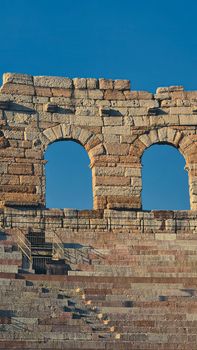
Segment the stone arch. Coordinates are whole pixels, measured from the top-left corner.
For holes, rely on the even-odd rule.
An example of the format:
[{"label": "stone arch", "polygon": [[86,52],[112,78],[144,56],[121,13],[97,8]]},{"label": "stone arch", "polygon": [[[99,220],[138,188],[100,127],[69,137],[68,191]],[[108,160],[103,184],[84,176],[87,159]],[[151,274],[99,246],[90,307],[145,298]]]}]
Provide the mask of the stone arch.
[{"label": "stone arch", "polygon": [[[63,140],[67,140],[74,141],[78,143],[85,148],[88,154],[90,161],[90,166],[93,170],[95,163],[95,159],[97,159],[102,155],[106,154],[105,148],[100,138],[97,136],[90,130],[76,126],[64,124],[58,124],[58,125],[48,128],[41,132],[38,136],[33,142],[34,148],[43,152],[43,157],[44,159],[44,153],[48,146],[51,143]],[[46,161],[43,160],[43,168],[41,180],[41,185],[40,189],[42,200],[45,206],[46,201],[45,190],[46,192],[45,165]],[[94,207],[96,210],[97,202],[97,197],[95,189],[95,184],[96,184],[94,172],[92,172],[92,179],[93,199]]]},{"label": "stone arch", "polygon": [[153,129],[139,136],[135,142],[134,145],[136,144],[137,148],[139,149],[138,143],[140,142],[140,149],[139,151],[140,159],[145,149],[156,143],[168,144],[173,146],[179,150],[180,152],[184,157],[186,161],[189,156],[197,151],[197,146],[191,135],[191,136],[186,135],[182,132],[178,130],[167,127],[161,127],[163,128]]},{"label": "stone arch", "polygon": [[34,140],[34,146],[40,148],[45,151],[49,144],[57,141],[64,140],[72,140],[79,143],[84,147],[88,154],[92,164],[92,158],[106,153],[106,152],[101,140],[91,131],[87,129],[76,126],[72,126],[65,124],[58,124],[58,125],[48,128],[41,132],[36,140]]},{"label": "stone arch", "polygon": [[[189,185],[190,205],[191,209],[196,210],[197,208],[197,194],[196,196],[197,190],[196,174],[194,171],[195,167],[197,170],[197,165],[195,159],[195,154],[197,154],[197,146],[195,138],[193,135],[186,135],[181,131],[172,128],[166,127],[161,127],[163,128],[154,129],[147,132],[139,136],[135,141],[133,146],[136,155],[140,164],[141,164],[141,159],[143,154],[146,149],[155,144],[168,144],[173,146],[178,149],[183,156],[186,162],[185,169],[188,171]],[[141,193],[142,188],[140,188],[139,191]]]}]

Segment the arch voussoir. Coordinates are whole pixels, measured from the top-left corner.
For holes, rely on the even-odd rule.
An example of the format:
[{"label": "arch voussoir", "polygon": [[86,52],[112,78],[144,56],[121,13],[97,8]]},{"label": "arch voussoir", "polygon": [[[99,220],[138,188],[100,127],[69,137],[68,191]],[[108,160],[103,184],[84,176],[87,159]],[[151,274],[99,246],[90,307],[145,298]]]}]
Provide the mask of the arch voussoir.
[{"label": "arch voussoir", "polygon": [[46,129],[39,134],[38,138],[33,141],[34,147],[40,147],[41,144],[45,150],[49,144],[60,140],[64,140],[69,139],[80,143],[86,150],[90,156],[94,155],[105,154],[105,149],[103,145],[101,140],[91,131],[87,129],[76,126],[72,126],[65,124],[60,124]]}]

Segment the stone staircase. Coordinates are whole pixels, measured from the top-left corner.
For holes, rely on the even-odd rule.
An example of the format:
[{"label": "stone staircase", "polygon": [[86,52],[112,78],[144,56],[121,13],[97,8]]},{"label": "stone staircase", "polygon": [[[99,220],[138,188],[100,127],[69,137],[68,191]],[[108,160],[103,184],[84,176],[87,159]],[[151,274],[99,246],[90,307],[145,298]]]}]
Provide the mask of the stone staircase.
[{"label": "stone staircase", "polygon": [[[67,260],[70,252],[72,263],[77,270],[68,271],[68,275],[42,275],[18,273],[18,267],[22,267],[22,255],[17,249],[17,245],[9,234],[2,233],[0,243],[1,259],[6,258],[7,271],[2,264],[0,278],[0,349],[61,349],[152,350],[196,350],[197,338],[197,239],[194,231],[180,231],[175,234],[166,231],[134,233],[121,230],[116,230],[112,232],[96,232],[92,234],[87,231],[77,232],[73,240],[73,233],[67,232],[65,242]],[[75,254],[73,258],[69,249]],[[79,250],[74,252],[74,247]]]},{"label": "stone staircase", "polygon": [[18,268],[23,266],[22,265],[22,254],[19,250],[16,241],[12,235],[2,230],[1,232],[0,230],[0,274],[5,273],[10,273],[14,274],[18,273]]}]

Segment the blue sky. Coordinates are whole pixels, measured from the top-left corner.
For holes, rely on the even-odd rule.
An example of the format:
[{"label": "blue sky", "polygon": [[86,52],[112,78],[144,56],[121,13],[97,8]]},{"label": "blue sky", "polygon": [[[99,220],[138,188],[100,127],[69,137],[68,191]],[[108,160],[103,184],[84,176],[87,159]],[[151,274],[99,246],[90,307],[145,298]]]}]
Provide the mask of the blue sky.
[{"label": "blue sky", "polygon": [[[153,92],[159,86],[177,85],[181,84],[188,90],[196,90],[197,46],[196,42],[197,32],[196,20],[197,2],[193,0],[183,1],[179,0],[161,2],[153,0],[146,1],[118,0],[54,0],[1,0],[0,5],[1,16],[0,27],[0,76],[5,72],[29,73],[35,75],[56,75],[74,77],[91,77],[124,78],[131,80],[131,86],[133,90],[147,90]],[[48,203],[49,206],[57,206],[52,197],[52,202]],[[183,200],[183,209],[189,205]],[[173,186],[173,180],[167,187]]]}]

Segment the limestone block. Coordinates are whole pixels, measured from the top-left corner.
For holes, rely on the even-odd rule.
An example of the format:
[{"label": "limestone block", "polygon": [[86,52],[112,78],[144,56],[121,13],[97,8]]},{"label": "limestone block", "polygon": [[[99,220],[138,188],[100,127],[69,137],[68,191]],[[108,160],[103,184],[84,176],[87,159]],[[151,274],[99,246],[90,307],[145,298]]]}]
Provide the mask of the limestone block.
[{"label": "limestone block", "polygon": [[[59,113],[53,113],[51,118],[51,122],[55,123],[68,124],[66,125],[71,124],[73,123],[71,123],[73,116],[74,115]],[[49,119],[48,121],[50,121]]]},{"label": "limestone block", "polygon": [[182,133],[178,132],[177,131],[174,137],[174,142],[173,140],[174,145],[178,146],[180,141],[181,140],[183,136]]},{"label": "limestone block", "polygon": [[52,129],[55,135],[57,140],[60,139],[64,138],[63,137],[63,133],[62,130],[61,125],[58,125],[52,128]]},{"label": "limestone block", "polygon": [[122,91],[114,90],[106,90],[104,93],[104,99],[109,100],[125,100],[125,97]]},{"label": "limestone block", "polygon": [[188,115],[181,115],[179,116],[180,124],[181,125],[197,125],[197,115],[193,115],[192,114]]},{"label": "limestone block", "polygon": [[0,174],[4,174],[8,172],[7,171],[8,164],[4,162],[1,162],[0,165]]},{"label": "limestone block", "polygon": [[30,120],[29,119],[33,117],[30,115],[28,115],[24,113],[13,113],[13,117],[16,124],[25,124],[25,125],[29,123]]},{"label": "limestone block", "polygon": [[183,115],[191,115],[192,113],[192,108],[190,107],[170,107],[170,114]]},{"label": "limestone block", "polygon": [[1,185],[19,185],[20,181],[20,176],[16,175],[9,175],[1,174],[0,177],[0,181]]},{"label": "limestone block", "polygon": [[92,78],[87,78],[87,89],[91,89],[89,90],[93,89],[97,89],[99,85],[99,83],[98,79]]},{"label": "limestone block", "polygon": [[128,126],[105,126],[102,128],[102,132],[103,134],[120,135],[129,135],[131,134],[130,127]]},{"label": "limestone block", "polygon": [[137,188],[141,189],[142,185],[142,181],[141,177],[132,177],[131,181],[131,185],[133,189],[136,188]]},{"label": "limestone block", "polygon": [[147,134],[143,134],[145,135],[141,135],[139,138],[139,139],[145,146],[149,147],[152,143],[151,139],[150,138]]},{"label": "limestone block", "polygon": [[53,105],[54,104],[61,106],[69,106],[70,104],[70,98],[62,97],[58,96],[60,97],[54,97],[56,96],[52,97],[51,96],[50,101]]},{"label": "limestone block", "polygon": [[92,102],[96,103],[95,104],[95,106],[106,108],[110,108],[111,104],[111,101],[103,100],[96,100]]},{"label": "limestone block", "polygon": [[9,164],[8,167],[8,174],[28,175],[32,175],[33,173],[33,169],[32,164],[15,163],[11,164]]},{"label": "limestone block", "polygon": [[53,76],[49,77],[45,76],[33,76],[34,86],[43,87],[49,87],[60,88],[64,88],[68,89],[72,88],[72,80],[68,78],[58,77]]},{"label": "limestone block", "polygon": [[126,144],[120,144],[108,143],[110,144],[105,144],[106,149],[108,154],[111,155],[126,155],[130,152],[129,151],[130,146]]},{"label": "limestone block", "polygon": [[35,94],[35,91],[33,86],[32,85],[18,84],[7,83],[3,85],[0,90],[1,93],[6,94],[27,95],[31,95],[31,96]]},{"label": "limestone block", "polygon": [[20,184],[26,184],[33,185],[37,186],[35,185],[39,185],[41,184],[41,180],[39,176],[27,175],[22,175],[18,178],[20,179]]},{"label": "limestone block", "polygon": [[79,89],[75,89],[73,93],[74,98],[79,99],[87,99],[88,97],[88,90],[84,89],[85,90]]},{"label": "limestone block", "polygon": [[141,100],[149,100],[153,99],[154,95],[153,97],[153,94],[146,91],[138,91],[138,98]]},{"label": "limestone block", "polygon": [[[150,119],[149,117],[141,116],[135,116],[131,117],[131,116],[126,119],[128,124],[129,118],[133,118],[129,120],[132,122],[130,123],[132,123],[133,120],[133,123],[136,127],[147,126],[151,125],[150,124]],[[129,124],[131,125],[133,124],[131,124]]]},{"label": "limestone block", "polygon": [[10,147],[6,148],[2,148],[2,150],[0,147],[0,157],[5,159],[8,158],[13,159],[13,157],[20,158],[24,158],[24,150],[23,148],[19,148]]},{"label": "limestone block", "polygon": [[167,137],[168,141],[173,143],[175,137],[176,131],[174,129],[168,128],[167,133]]},{"label": "limestone block", "polygon": [[51,91],[52,92],[52,96],[57,97],[61,97],[70,98],[72,94],[72,90],[71,89],[61,88],[52,88]]},{"label": "limestone block", "polygon": [[82,129],[79,135],[78,140],[82,143],[80,144],[85,145],[92,136],[92,134],[89,130],[83,129]]},{"label": "limestone block", "polygon": [[71,129],[70,125],[63,124],[61,125],[63,138],[66,138],[64,139],[69,138],[71,137]]},{"label": "limestone block", "polygon": [[102,91],[103,90],[113,89],[113,80],[109,79],[106,79],[102,78],[100,79],[99,80],[99,87]]},{"label": "limestone block", "polygon": [[[107,177],[114,176],[118,177],[117,176],[121,177],[124,176],[125,172],[125,168],[119,166],[115,167],[103,167],[99,166],[101,167],[94,167],[92,171],[95,176],[109,176]],[[125,175],[128,176],[130,175]]]},{"label": "limestone block", "polygon": [[107,202],[108,200],[107,208],[131,208],[129,207],[136,208],[141,208],[141,203],[140,198],[139,196],[135,196],[129,195],[130,196],[124,195],[111,195],[107,196]]},{"label": "limestone block", "polygon": [[24,132],[22,131],[20,131],[12,129],[13,130],[5,130],[4,135],[6,138],[14,140],[24,140]]},{"label": "limestone block", "polygon": [[3,84],[8,83],[18,84],[22,84],[33,85],[33,76],[26,74],[8,73],[4,73],[3,76]]},{"label": "limestone block", "polygon": [[166,92],[160,93],[156,93],[154,96],[154,98],[158,100],[159,101],[167,100],[171,100],[171,97],[169,92],[167,90]]},{"label": "limestone block", "polygon": [[124,91],[124,95],[127,101],[128,100],[138,100],[139,94],[138,96],[138,91]]},{"label": "limestone block", "polygon": [[128,80],[114,80],[114,89],[117,90],[130,90],[130,81]]},{"label": "limestone block", "polygon": [[94,107],[76,107],[76,113],[75,113],[78,117],[78,115],[81,116],[96,116],[98,113],[98,109]]},{"label": "limestone block", "polygon": [[37,96],[39,97],[35,96],[33,98],[33,103],[36,104],[45,104],[49,102],[49,97],[43,97]]},{"label": "limestone block", "polygon": [[128,108],[128,111],[129,115],[134,116],[146,116],[147,114],[147,108],[143,107],[138,107],[140,108]]},{"label": "limestone block", "polygon": [[158,133],[159,141],[162,141],[160,142],[164,141],[168,141],[167,138],[167,130],[169,130],[165,127],[163,128],[158,129]]},{"label": "limestone block", "polygon": [[185,99],[178,99],[172,102],[175,102],[176,106],[179,107],[191,107],[192,103],[192,101]]},{"label": "limestone block", "polygon": [[136,108],[140,107],[140,101],[136,99],[132,99],[132,100],[128,102],[127,100],[127,107],[131,107]]},{"label": "limestone block", "polygon": [[141,168],[125,168],[125,176],[134,177],[141,177]]},{"label": "limestone block", "polygon": [[103,118],[104,126],[106,126],[113,125],[111,126],[119,125],[123,125],[123,118],[121,117],[105,117]]},{"label": "limestone block", "polygon": [[96,146],[89,151],[89,156],[92,157],[93,157],[105,154],[105,150],[102,144],[100,144]]},{"label": "limestone block", "polygon": [[[120,143],[120,137],[119,135],[115,135],[106,134],[102,135],[104,136],[104,142],[107,143]],[[128,141],[127,139],[126,142]]]},{"label": "limestone block", "polygon": [[37,96],[46,97],[51,97],[52,95],[52,93],[51,88],[45,87],[41,88],[43,87],[35,87],[35,93]]},{"label": "limestone block", "polygon": [[[130,186],[96,186],[95,189],[95,195],[102,196],[100,195],[109,196],[130,196],[132,193]],[[118,200],[117,201],[118,203]]]},{"label": "limestone block", "polygon": [[103,125],[103,121],[99,118],[96,118],[88,116],[76,116],[75,120],[74,118],[73,120],[73,124],[83,126],[101,126]]},{"label": "limestone block", "polygon": [[44,133],[43,131],[44,136],[45,136],[51,141],[55,141],[56,140],[56,136],[52,129],[51,128],[49,129],[44,130]]},{"label": "limestone block", "polygon": [[159,140],[157,130],[154,129],[149,132],[149,136],[151,140],[152,143],[156,143],[160,141]]},{"label": "limestone block", "polygon": [[160,116],[151,116],[150,119],[150,125],[155,126],[160,126],[175,125],[179,125],[179,116],[177,115],[164,115]]},{"label": "limestone block", "polygon": [[71,128],[71,131],[70,138],[75,139],[73,140],[78,140],[81,132],[81,128],[79,127],[73,127],[75,128]]},{"label": "limestone block", "polygon": [[43,164],[35,164],[34,162],[34,175],[39,176],[43,176]]},{"label": "limestone block", "polygon": [[[72,100],[74,106],[75,103],[75,106],[81,106],[83,105],[85,107],[93,107],[97,104],[95,103],[99,100],[96,100],[88,98],[89,99],[85,99],[81,101],[79,100],[78,99],[76,105],[74,100]],[[87,90],[87,94],[88,92],[90,90]]]},{"label": "limestone block", "polygon": [[95,90],[88,90],[88,98],[98,100],[102,100],[103,98],[103,91],[102,91],[98,89],[93,89]]},{"label": "limestone block", "polygon": [[134,120],[132,116],[125,116],[123,119],[123,123],[126,127],[128,125],[129,126],[133,126],[134,124]]},{"label": "limestone block", "polygon": [[94,136],[96,135],[92,135],[90,139],[88,141],[85,147],[87,151],[88,151],[98,145],[100,145],[101,141],[100,138],[96,137]]},{"label": "limestone block", "polygon": [[27,193],[29,194],[23,193],[3,193],[1,198],[5,201],[9,203],[9,202],[13,203],[17,203],[21,205],[25,205],[24,204],[28,205],[30,203],[39,203],[39,196],[37,194],[33,194]]},{"label": "limestone block", "polygon": [[83,78],[74,78],[73,81],[74,87],[77,89],[86,89],[87,87],[87,79]]},{"label": "limestone block", "polygon": [[0,193],[4,192],[7,193],[29,193],[27,194],[32,193],[32,194],[36,192],[36,187],[32,185],[22,184],[19,185],[15,184],[2,184],[4,185],[0,185]]},{"label": "limestone block", "polygon": [[160,102],[161,104],[161,109],[162,107],[165,108],[172,107],[176,107],[176,105],[177,105],[175,100],[167,99],[165,99]]},{"label": "limestone block", "polygon": [[151,99],[149,100],[150,99],[141,100],[143,99],[139,100],[139,103],[140,107],[154,108],[158,108],[159,106],[159,102],[156,100]]},{"label": "limestone block", "polygon": [[38,150],[26,149],[25,152],[25,156],[26,158],[41,159],[43,158],[43,154],[42,152]]},{"label": "limestone block", "polygon": [[118,176],[97,176],[94,181],[94,185],[97,186],[125,186],[130,185],[130,178],[126,177]]},{"label": "limestone block", "polygon": [[179,91],[183,91],[184,89],[184,87],[182,86],[170,86],[168,87],[160,87],[156,89],[156,94],[159,94],[168,92]]}]

